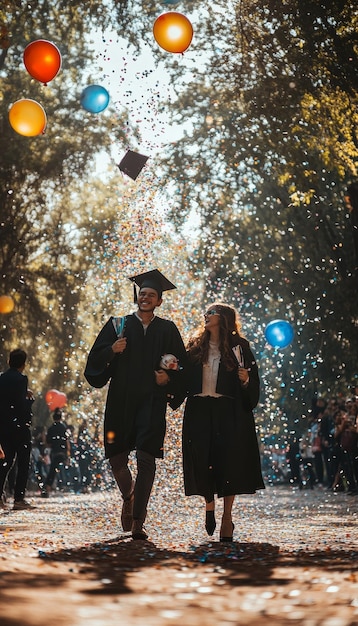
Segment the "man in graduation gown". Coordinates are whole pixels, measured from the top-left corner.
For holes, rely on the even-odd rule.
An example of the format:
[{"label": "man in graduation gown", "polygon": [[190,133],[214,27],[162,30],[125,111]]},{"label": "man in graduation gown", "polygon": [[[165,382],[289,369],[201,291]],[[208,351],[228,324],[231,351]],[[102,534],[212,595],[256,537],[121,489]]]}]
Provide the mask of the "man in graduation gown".
[{"label": "man in graduation gown", "polygon": [[[172,321],[155,316],[154,310],[162,304],[162,292],[176,287],[157,270],[152,271],[130,278],[139,288],[138,295],[134,286],[137,311],[122,318],[111,317],[99,333],[89,354],[85,372],[86,379],[94,386],[102,386],[110,379],[105,410],[104,429],[105,454],[110,463],[123,499],[121,520],[124,531],[131,531],[133,539],[146,539],[147,535],[143,527],[147,512],[147,507],[155,476],[156,458],[163,458],[163,445],[166,428],[166,410],[168,402],[174,410],[180,405],[186,395],[182,391],[183,370],[179,369],[165,369],[160,365],[162,357],[167,354],[174,355],[181,366],[186,358],[185,348],[178,329]],[[136,449],[137,476],[135,482],[128,467],[129,451]]]}]

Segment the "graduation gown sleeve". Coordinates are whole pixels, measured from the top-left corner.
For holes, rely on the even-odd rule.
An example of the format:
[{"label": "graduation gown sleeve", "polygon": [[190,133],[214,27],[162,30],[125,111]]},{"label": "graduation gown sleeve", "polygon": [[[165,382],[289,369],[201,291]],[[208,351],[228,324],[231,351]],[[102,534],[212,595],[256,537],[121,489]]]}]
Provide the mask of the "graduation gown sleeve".
[{"label": "graduation gown sleeve", "polygon": [[88,356],[86,365],[84,375],[89,384],[94,387],[99,388],[103,387],[109,380],[113,374],[118,356],[112,351],[112,346],[117,337],[111,317],[101,330],[92,347]]}]

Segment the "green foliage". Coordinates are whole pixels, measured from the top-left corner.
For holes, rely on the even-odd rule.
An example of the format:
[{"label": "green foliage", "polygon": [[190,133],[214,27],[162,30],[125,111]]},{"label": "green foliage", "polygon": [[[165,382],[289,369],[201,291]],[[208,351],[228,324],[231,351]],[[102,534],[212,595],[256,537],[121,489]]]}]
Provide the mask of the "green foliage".
[{"label": "green foliage", "polygon": [[[0,366],[5,367],[9,350],[19,344],[25,347],[36,362],[35,368],[42,371],[44,385],[56,386],[66,371],[66,360],[76,327],[76,309],[81,294],[77,285],[91,264],[90,257],[80,258],[72,246],[71,234],[77,227],[70,190],[82,186],[88,189],[97,154],[101,151],[109,152],[113,141],[123,139],[127,121],[125,113],[121,120],[111,104],[102,116],[92,115],[81,109],[79,102],[81,91],[88,83],[94,55],[88,34],[94,28],[105,28],[117,9],[109,3],[105,12],[101,2],[48,2],[41,0],[36,2],[18,3],[6,2],[0,12],[1,44],[0,65],[0,116],[1,138],[0,163],[0,208],[1,214],[0,235],[1,239],[0,262],[2,281],[1,291],[14,297],[16,304],[13,314],[2,316],[3,326]],[[46,87],[28,75],[22,60],[24,49],[28,43],[39,38],[47,39],[58,45],[62,58],[62,68],[54,80]],[[18,135],[9,124],[8,111],[13,102],[25,97],[35,99],[44,107],[47,117],[47,127],[44,135],[31,138]]]}]

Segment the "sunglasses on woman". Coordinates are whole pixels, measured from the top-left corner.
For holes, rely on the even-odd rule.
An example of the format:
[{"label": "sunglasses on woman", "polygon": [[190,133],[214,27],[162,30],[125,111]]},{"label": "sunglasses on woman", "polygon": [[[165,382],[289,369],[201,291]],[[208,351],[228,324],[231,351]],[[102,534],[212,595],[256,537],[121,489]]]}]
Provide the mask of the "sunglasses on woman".
[{"label": "sunglasses on woman", "polygon": [[215,315],[220,315],[219,311],[216,310],[216,309],[213,309],[209,310],[204,313],[204,317],[207,317]]}]

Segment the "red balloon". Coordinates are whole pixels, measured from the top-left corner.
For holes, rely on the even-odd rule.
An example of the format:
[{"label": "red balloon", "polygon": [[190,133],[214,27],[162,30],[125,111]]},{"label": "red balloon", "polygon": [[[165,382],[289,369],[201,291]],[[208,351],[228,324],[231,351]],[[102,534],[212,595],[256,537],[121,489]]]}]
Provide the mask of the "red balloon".
[{"label": "red balloon", "polygon": [[55,389],[51,389],[46,393],[45,398],[46,402],[48,406],[51,411],[55,410],[57,408],[62,408],[66,405],[67,401],[67,399],[66,394],[62,393]]},{"label": "red balloon", "polygon": [[45,84],[45,85],[55,77],[59,71],[61,66],[61,56],[57,47],[49,41],[40,39],[30,43],[25,49],[23,57],[25,66],[29,74],[35,79]]}]

